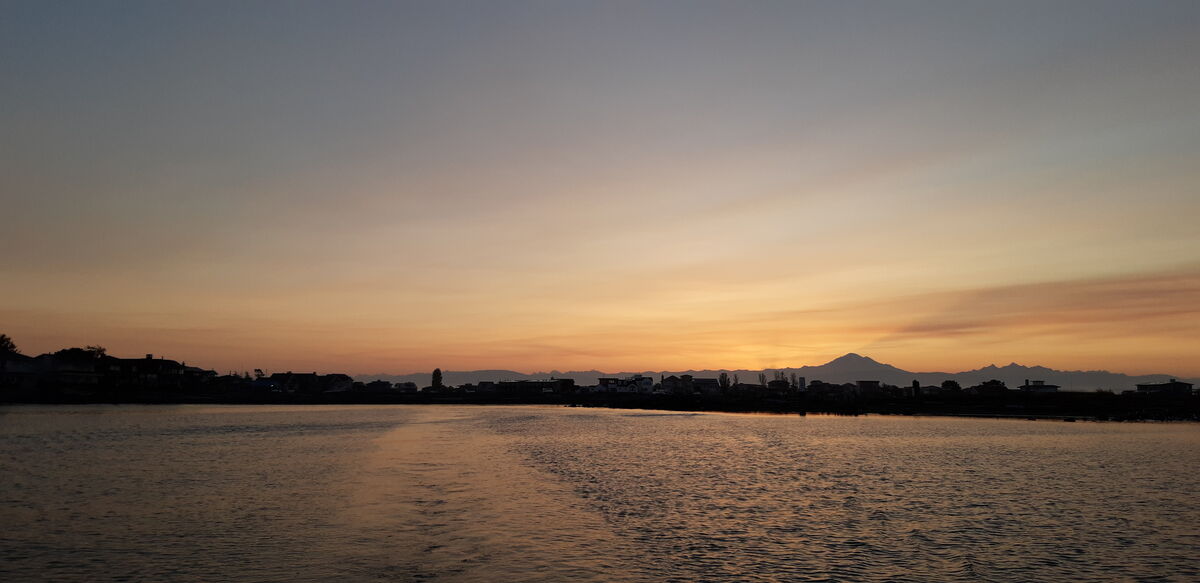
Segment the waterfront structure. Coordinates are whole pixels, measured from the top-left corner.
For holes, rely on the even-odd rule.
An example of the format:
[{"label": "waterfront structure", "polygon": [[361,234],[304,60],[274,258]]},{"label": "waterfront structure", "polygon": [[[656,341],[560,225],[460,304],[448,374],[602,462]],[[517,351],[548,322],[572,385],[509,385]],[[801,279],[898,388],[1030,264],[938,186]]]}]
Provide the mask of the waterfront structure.
[{"label": "waterfront structure", "polygon": [[1153,394],[1166,395],[1187,396],[1193,394],[1193,384],[1179,381],[1176,379],[1170,379],[1170,381],[1165,383],[1156,383],[1138,384],[1136,390],[1138,394]]},{"label": "waterfront structure", "polygon": [[338,373],[334,374],[319,375],[315,372],[309,373],[296,373],[289,371],[285,373],[274,373],[267,379],[274,382],[286,392],[292,393],[311,394],[326,392],[342,392],[350,390],[353,386],[353,379],[347,375]]},{"label": "waterfront structure", "polygon": [[1042,380],[1036,380],[1030,381],[1027,378],[1022,386],[1018,387],[1021,391],[1029,393],[1056,393],[1060,387],[1059,385],[1049,384]]},{"label": "waterfront structure", "polygon": [[856,394],[862,396],[871,396],[878,395],[881,391],[882,385],[881,381],[875,380],[860,380],[855,383]]},{"label": "waterfront structure", "polygon": [[648,394],[653,392],[654,388],[654,381],[652,377],[637,374],[627,378],[603,377],[598,379],[597,391],[603,392],[632,393]]},{"label": "waterfront structure", "polygon": [[496,393],[512,396],[536,396],[546,394],[566,394],[573,393],[575,389],[575,383],[573,379],[550,379],[546,380],[532,380],[502,381],[496,384]]}]

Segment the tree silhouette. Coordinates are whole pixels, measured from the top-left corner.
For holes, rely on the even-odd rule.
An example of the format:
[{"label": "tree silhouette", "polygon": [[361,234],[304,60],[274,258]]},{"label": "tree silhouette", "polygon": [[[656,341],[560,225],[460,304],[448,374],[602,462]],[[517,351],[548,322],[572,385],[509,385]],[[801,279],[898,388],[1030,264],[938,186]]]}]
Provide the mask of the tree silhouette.
[{"label": "tree silhouette", "polygon": [[941,383],[941,389],[948,391],[961,391],[961,385],[957,381],[953,380],[946,380]]},{"label": "tree silhouette", "polygon": [[730,387],[731,383],[730,378],[728,374],[724,372],[719,374],[718,380],[718,384],[722,391],[727,391]]},{"label": "tree silhouette", "polygon": [[435,368],[432,374],[432,388],[439,389],[443,387],[443,377],[442,372],[439,368]]},{"label": "tree silhouette", "polygon": [[13,340],[8,336],[4,334],[0,334],[0,353],[18,353],[19,351]]},{"label": "tree silhouette", "polygon": [[90,346],[83,348],[73,347],[59,350],[53,353],[54,356],[63,359],[73,361],[96,360],[102,357],[105,353],[104,347],[96,346]]},{"label": "tree silhouette", "polygon": [[85,347],[85,351],[91,353],[94,358],[98,358],[106,356],[106,348],[102,346],[96,345],[90,345]]}]

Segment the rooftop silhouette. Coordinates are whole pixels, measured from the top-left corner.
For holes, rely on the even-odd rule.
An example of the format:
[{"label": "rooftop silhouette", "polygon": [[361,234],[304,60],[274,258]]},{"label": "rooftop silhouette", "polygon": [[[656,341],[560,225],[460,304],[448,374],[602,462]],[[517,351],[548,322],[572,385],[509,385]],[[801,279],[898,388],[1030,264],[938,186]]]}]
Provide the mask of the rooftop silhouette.
[{"label": "rooftop silhouette", "polygon": [[[0,335],[0,402],[202,402],[225,403],[534,403],[699,410],[828,411],[846,413],[869,412],[1024,416],[1057,415],[1123,419],[1156,418],[1200,418],[1200,397],[1190,383],[1172,378],[1126,376],[1096,371],[1081,373],[1012,365],[955,373],[911,373],[852,352],[821,365],[751,371],[701,371],[615,374],[569,373],[525,375],[508,371],[465,373],[435,369],[431,373],[390,379],[359,379],[339,373],[253,371],[223,374],[162,357],[120,358],[108,355],[104,347],[69,348],[33,357],[21,354],[10,337]],[[1106,391],[1060,391],[1059,378],[1072,379],[1074,374],[1111,383]],[[1039,372],[1037,380],[1010,381],[1003,373],[1023,373]]]}]

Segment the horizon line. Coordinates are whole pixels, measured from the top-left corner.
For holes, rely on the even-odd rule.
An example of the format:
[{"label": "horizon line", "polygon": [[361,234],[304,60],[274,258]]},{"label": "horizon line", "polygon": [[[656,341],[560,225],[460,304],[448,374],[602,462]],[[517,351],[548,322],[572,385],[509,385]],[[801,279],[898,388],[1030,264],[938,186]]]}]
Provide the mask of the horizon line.
[{"label": "horizon line", "polygon": [[[878,365],[891,367],[901,372],[913,374],[939,374],[950,375],[970,373],[992,368],[1001,369],[1013,366],[1028,368],[1042,368],[1058,373],[1103,373],[1134,377],[1157,376],[1197,380],[1200,376],[1162,372],[1132,373],[1103,369],[1059,369],[1041,364],[1027,365],[1013,361],[1005,365],[998,365],[994,362],[973,368],[956,371],[946,370],[911,370],[856,352],[848,352],[822,363],[794,366],[774,366],[757,369],[749,368],[713,368],[657,369],[647,368],[640,370],[629,369],[614,371],[606,371],[594,368],[589,370],[572,369],[567,371],[558,369],[525,371],[506,368],[444,369],[440,367],[406,372],[347,372],[331,369],[294,367],[290,370],[240,366],[235,368],[219,367],[233,374],[248,373],[255,370],[261,370],[268,374],[287,372],[312,372],[324,374],[346,374],[354,378],[365,377],[428,375],[438,368],[444,373],[473,373],[489,371],[509,372],[525,376],[583,374],[615,375],[632,374],[660,374],[697,372],[734,373],[739,372],[758,373],[772,371],[797,371],[801,369],[821,367],[849,357],[872,362]],[[59,351],[85,347],[69,347],[32,356],[18,350],[14,353],[31,358],[54,354]],[[156,359],[177,360],[158,353],[142,353],[147,357],[152,356]],[[219,372],[218,368],[196,367]],[[186,364],[189,360],[179,359],[180,364]],[[143,357],[132,357],[124,360],[137,360]],[[120,358],[109,354],[105,351],[105,355]]]}]

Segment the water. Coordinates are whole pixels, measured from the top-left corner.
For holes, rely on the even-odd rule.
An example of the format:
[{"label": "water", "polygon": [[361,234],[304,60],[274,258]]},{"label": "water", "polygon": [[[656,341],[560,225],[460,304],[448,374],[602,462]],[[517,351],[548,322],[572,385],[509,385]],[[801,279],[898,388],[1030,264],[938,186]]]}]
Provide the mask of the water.
[{"label": "water", "polygon": [[1074,423],[980,419],[687,414],[543,407],[364,406],[356,407],[188,406],[0,407],[0,580],[7,581],[1054,581],[1200,581],[1200,506],[1196,478],[1200,462],[1200,425]]}]

